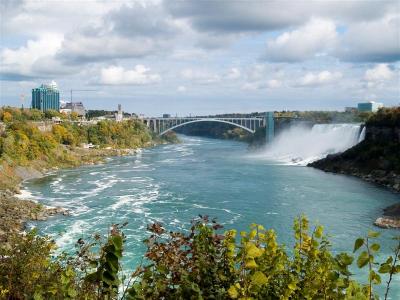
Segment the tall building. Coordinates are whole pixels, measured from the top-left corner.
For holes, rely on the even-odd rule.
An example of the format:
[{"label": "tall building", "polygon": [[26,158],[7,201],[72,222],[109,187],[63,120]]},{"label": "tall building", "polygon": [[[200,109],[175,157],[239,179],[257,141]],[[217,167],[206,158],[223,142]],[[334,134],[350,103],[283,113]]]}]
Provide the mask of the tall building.
[{"label": "tall building", "polygon": [[359,112],[376,112],[378,109],[383,107],[383,105],[382,103],[378,103],[373,101],[368,101],[370,102],[362,103],[358,103],[358,107],[357,107]]},{"label": "tall building", "polygon": [[42,110],[40,111],[53,110],[59,111],[60,105],[60,97],[56,82],[52,81],[49,85],[42,84],[41,86],[32,90],[32,108]]}]

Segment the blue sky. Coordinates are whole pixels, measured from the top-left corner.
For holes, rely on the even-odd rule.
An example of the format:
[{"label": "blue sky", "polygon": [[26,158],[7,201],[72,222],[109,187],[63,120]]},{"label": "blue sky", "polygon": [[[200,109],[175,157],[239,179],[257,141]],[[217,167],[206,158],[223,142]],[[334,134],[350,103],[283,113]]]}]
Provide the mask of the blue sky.
[{"label": "blue sky", "polygon": [[31,99],[31,88],[53,80],[59,84],[62,99],[69,100],[69,89],[90,89],[95,91],[74,93],[74,99],[93,109],[115,109],[119,102],[126,111],[154,115],[168,113],[181,115],[280,110],[342,109],[361,101],[374,100],[390,106],[400,104],[399,72],[400,68],[400,1],[343,1],[227,0],[146,1],[120,0],[60,1],[1,0],[1,34],[0,105],[21,106],[21,95],[25,95],[25,106],[29,106]]}]

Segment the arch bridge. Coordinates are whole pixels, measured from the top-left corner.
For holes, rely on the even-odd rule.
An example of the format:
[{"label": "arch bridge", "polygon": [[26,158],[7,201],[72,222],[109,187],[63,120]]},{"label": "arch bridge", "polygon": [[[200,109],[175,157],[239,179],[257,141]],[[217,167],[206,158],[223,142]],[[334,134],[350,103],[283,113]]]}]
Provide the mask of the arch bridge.
[{"label": "arch bridge", "polygon": [[267,127],[266,133],[266,137],[267,141],[271,141],[274,135],[274,118],[273,113],[267,112],[264,118],[262,117],[235,118],[215,117],[189,117],[147,118],[143,119],[143,121],[150,130],[161,136],[168,132],[185,125],[201,122],[215,122],[229,124],[245,130],[253,134],[258,128],[263,127]]}]

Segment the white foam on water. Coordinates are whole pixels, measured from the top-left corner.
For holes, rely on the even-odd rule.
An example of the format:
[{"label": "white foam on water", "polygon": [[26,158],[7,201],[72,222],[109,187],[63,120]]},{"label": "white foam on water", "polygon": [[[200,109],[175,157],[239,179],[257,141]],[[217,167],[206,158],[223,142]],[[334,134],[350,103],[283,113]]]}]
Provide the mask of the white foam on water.
[{"label": "white foam on water", "polygon": [[325,157],[329,154],[340,153],[352,147],[364,139],[365,135],[361,130],[361,124],[317,124],[310,128],[302,126],[294,126],[284,131],[277,136],[272,143],[265,148],[265,150],[253,156],[264,159],[278,162],[285,165],[298,165],[303,166],[314,161]]},{"label": "white foam on water", "polygon": [[113,187],[116,183],[120,181],[120,179],[116,179],[116,175],[110,175],[100,179],[92,181],[88,181],[88,183],[95,185],[96,187],[87,191],[82,191],[80,194],[85,196],[81,196],[81,199],[84,199],[96,196],[101,192],[105,190]]},{"label": "white foam on water", "polygon": [[232,211],[226,208],[224,208],[210,207],[198,204],[193,204],[193,208],[194,207],[202,209],[212,210],[223,211],[228,214],[232,216],[231,217],[228,221],[224,222],[221,222],[222,225],[227,224],[234,224],[241,216],[241,214],[239,213],[232,212]]},{"label": "white foam on water", "polygon": [[145,204],[154,201],[158,199],[159,195],[158,185],[154,185],[150,184],[149,187],[152,190],[148,191],[145,190],[136,194],[132,194],[117,196],[117,201],[109,207],[113,210],[121,210],[122,208],[128,212],[133,212],[138,214],[142,214],[149,211],[149,209],[144,207]]},{"label": "white foam on water", "polygon": [[23,189],[21,189],[19,194],[16,194],[15,197],[22,200],[30,200],[37,203],[39,198],[39,197],[34,196],[29,190]]},{"label": "white foam on water", "polygon": [[65,233],[62,234],[62,236],[56,239],[56,243],[58,247],[62,249],[66,247],[67,245],[74,244],[89,228],[89,223],[85,221],[81,220],[77,220],[77,221],[67,228],[66,229]]}]

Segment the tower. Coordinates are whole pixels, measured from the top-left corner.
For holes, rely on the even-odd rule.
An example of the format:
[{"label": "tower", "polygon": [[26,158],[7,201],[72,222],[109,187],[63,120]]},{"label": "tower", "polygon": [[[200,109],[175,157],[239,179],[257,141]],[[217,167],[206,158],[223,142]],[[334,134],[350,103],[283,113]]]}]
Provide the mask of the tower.
[{"label": "tower", "polygon": [[53,80],[49,85],[43,84],[40,87],[32,89],[32,105],[31,105],[33,109],[38,109],[42,111],[53,110],[59,111],[60,105],[60,97],[58,88],[56,83]]},{"label": "tower", "polygon": [[267,144],[272,142],[274,137],[275,130],[274,125],[275,125],[274,116],[274,112],[266,112],[265,116],[266,134],[266,142]]}]

